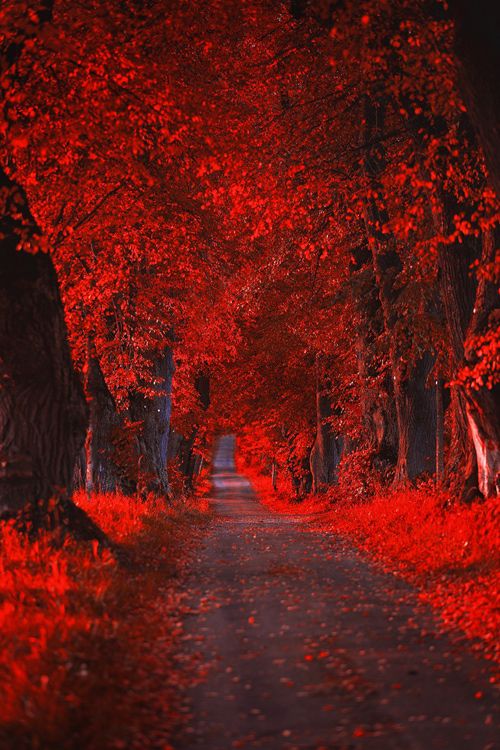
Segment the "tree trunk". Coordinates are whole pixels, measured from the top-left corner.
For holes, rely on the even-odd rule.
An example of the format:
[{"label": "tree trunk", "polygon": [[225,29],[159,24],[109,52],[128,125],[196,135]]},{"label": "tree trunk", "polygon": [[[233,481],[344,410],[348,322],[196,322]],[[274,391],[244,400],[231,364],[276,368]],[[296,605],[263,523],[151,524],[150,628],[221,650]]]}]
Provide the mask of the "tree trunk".
[{"label": "tree trunk", "polygon": [[307,454],[302,461],[300,467],[300,472],[299,495],[301,499],[308,495],[312,490],[313,480],[312,475],[310,469],[310,458]]},{"label": "tree trunk", "polygon": [[194,453],[194,446],[199,429],[195,427],[188,438],[172,429],[170,434],[168,456],[169,461],[176,459],[178,469],[182,477],[182,490],[188,494],[192,491],[198,463],[199,455]]},{"label": "tree trunk", "polygon": [[183,436],[177,432],[171,427],[169,433],[168,448],[168,452],[167,456],[168,460],[178,459],[180,455]]},{"label": "tree trunk", "polygon": [[456,23],[455,46],[460,68],[460,80],[462,91],[471,119],[476,130],[484,152],[491,183],[500,198],[500,96],[498,86],[498,72],[500,68],[500,4],[489,0],[449,0],[449,7]]},{"label": "tree trunk", "polygon": [[193,481],[197,479],[201,472],[203,464],[203,458],[201,454],[197,453],[194,459],[193,472]]},{"label": "tree trunk", "polygon": [[[490,391],[484,387],[471,391],[458,384],[451,384],[452,433],[447,468],[447,473],[462,500],[470,501],[479,494],[491,494],[495,488],[495,474],[498,470],[498,385]],[[476,249],[464,243],[460,245],[442,247],[439,254],[440,268],[440,289],[446,316],[451,352],[452,379],[464,364],[474,364],[475,355],[473,350],[465,352],[466,338],[485,332],[489,325],[495,325],[494,312],[498,305],[498,298],[495,285],[482,277],[478,283],[470,272],[470,266],[477,258]],[[493,260],[495,247],[492,233],[483,235],[480,264],[483,268]]]},{"label": "tree trunk", "polygon": [[289,453],[287,461],[287,468],[290,476],[292,487],[294,491],[296,501],[302,500],[305,496],[311,492],[313,484],[313,479],[310,464],[310,450],[306,451],[306,454],[298,459],[293,453],[293,443],[294,439],[292,435],[288,433],[287,440],[289,448]]},{"label": "tree trunk", "polygon": [[429,377],[434,365],[434,358],[431,354],[427,353],[411,367],[409,374],[405,377],[395,376],[396,407],[398,426],[399,444],[395,480],[396,484],[412,480],[423,474],[432,475],[435,471],[436,404],[434,390],[428,387]]},{"label": "tree trunk", "polygon": [[[30,212],[24,190],[0,167],[0,378],[2,385],[0,392],[0,518],[18,517],[28,527],[69,528],[75,537],[97,539],[108,545],[108,539],[86,514],[70,501],[75,460],[83,445],[87,416],[84,396],[71,362],[63,311],[56,274],[50,257],[39,252],[32,254],[29,250],[40,231]],[[16,66],[27,40],[36,39],[41,25],[51,20],[53,0],[43,0],[34,6],[30,15],[20,15],[22,27],[12,27],[0,46],[0,72],[4,89],[9,87],[9,76],[15,78]]]},{"label": "tree trunk", "polygon": [[153,367],[153,375],[155,382],[153,389],[158,394],[152,398],[136,392],[131,398],[129,411],[131,420],[139,424],[137,438],[138,460],[138,490],[141,495],[151,492],[161,495],[168,495],[169,490],[167,466],[168,440],[170,428],[171,406],[171,392],[174,369],[172,351],[168,349],[160,356],[155,356]]},{"label": "tree trunk", "polygon": [[[365,160],[370,196],[366,199],[365,216],[366,229],[372,256],[374,273],[378,289],[389,353],[393,381],[398,433],[398,456],[394,482],[398,484],[411,480],[424,473],[434,474],[435,463],[436,405],[433,390],[427,387],[427,381],[433,365],[433,357],[427,352],[417,362],[412,362],[406,348],[411,338],[404,318],[405,312],[400,309],[399,300],[398,277],[402,269],[402,264],[396,249],[395,238],[381,231],[388,222],[387,210],[382,200],[383,190],[379,179],[385,167],[385,156],[381,145],[374,148],[367,147]],[[373,104],[367,95],[365,99],[364,118],[365,126],[364,143],[368,144],[377,140],[376,136],[384,129],[384,105]]]},{"label": "tree trunk", "polygon": [[85,444],[85,484],[86,490],[89,495],[92,491],[109,492],[117,490],[120,486],[120,468],[116,460],[113,442],[114,433],[122,424],[122,420],[117,411],[115,402],[107,386],[90,337],[89,336],[84,385],[86,398],[89,408],[89,422]]},{"label": "tree trunk", "polygon": [[332,415],[331,405],[326,386],[327,376],[325,369],[325,363],[317,356],[316,361],[316,436],[310,455],[310,469],[312,477],[312,486],[313,492],[317,493],[325,490],[328,486],[336,483],[338,466],[342,455],[342,439],[335,434],[329,421]]},{"label": "tree trunk", "polygon": [[[463,363],[465,334],[472,314],[477,284],[474,275],[470,273],[471,264],[478,259],[477,240],[470,236],[464,242],[452,244],[440,244],[438,251],[438,277],[439,309],[443,309],[448,337],[448,380],[453,381]],[[455,496],[462,498],[478,495],[477,462],[467,416],[465,396],[461,387],[451,384],[450,389],[449,421],[450,429],[450,444],[441,476],[446,476],[447,483]],[[410,119],[416,154],[425,153],[427,147],[425,136],[429,134],[439,137],[449,130],[445,120],[434,115],[426,99],[421,99],[419,103],[421,114]],[[443,177],[439,190],[440,202],[429,208],[436,234],[446,236],[454,230],[454,217],[460,210],[456,197],[445,188],[445,181]],[[468,117],[462,116],[461,121],[461,136],[471,150],[478,147]],[[427,181],[433,180],[423,160],[419,161],[420,176]],[[405,98],[404,103],[408,111],[413,111],[415,105],[410,98]]]},{"label": "tree trunk", "polygon": [[500,409],[499,389],[497,385],[491,394],[482,389],[480,393],[470,393],[467,400],[467,415],[476,453],[479,489],[484,498],[500,494],[500,432],[498,424],[498,416]]},{"label": "tree trunk", "polygon": [[443,384],[441,378],[437,378],[435,386],[436,400],[436,455],[435,459],[436,473],[436,486],[439,487],[442,485],[444,474],[444,419],[443,396]]},{"label": "tree trunk", "polygon": [[[477,283],[470,271],[470,266],[475,258],[475,251],[470,244],[463,243],[459,245],[443,246],[439,248],[439,278],[440,296],[443,304],[450,347],[450,376],[453,381],[464,359],[464,340],[473,309]],[[460,386],[452,384],[450,390],[451,439],[446,464],[447,482],[460,498],[468,498],[478,494],[477,461],[468,421],[465,394]],[[438,231],[446,232],[447,228],[437,226]],[[452,214],[448,207],[445,214]]]},{"label": "tree trunk", "polygon": [[[492,388],[477,383],[472,387],[466,387],[464,393],[466,401],[468,421],[473,440],[477,459],[479,491],[486,497],[498,494],[500,478],[500,385],[497,381]],[[475,303],[466,338],[465,359],[468,366],[475,366],[477,359],[473,337],[481,335],[498,327],[500,316],[497,288],[498,284],[481,274],[478,283]],[[483,246],[481,264],[483,270],[494,261],[496,245],[493,230],[483,233]]]},{"label": "tree trunk", "polygon": [[278,491],[277,490],[278,472],[278,467],[275,459],[273,459],[272,462],[271,467],[271,471],[272,487],[274,492]]},{"label": "tree trunk", "polygon": [[202,413],[208,409],[210,405],[210,379],[208,374],[204,373],[199,373],[195,380],[195,388],[198,394],[199,401],[200,413],[195,419],[195,423],[189,437],[181,436],[178,452],[179,462],[179,467],[184,477],[184,490],[189,493],[193,490],[194,480],[197,474],[197,468],[199,461],[199,454],[194,453],[194,448],[199,432],[199,427],[198,419]]},{"label": "tree trunk", "polygon": [[3,384],[0,395],[0,516],[12,516],[26,506],[58,496],[68,496],[71,492],[74,461],[85,439],[86,409],[82,390],[71,364],[62,307],[58,291],[56,275],[49,257],[40,253],[33,255],[17,250],[13,244],[4,240],[1,247],[0,290],[0,375]]},{"label": "tree trunk", "polygon": [[182,437],[179,451],[180,469],[184,479],[184,489],[188,492],[192,491],[193,485],[194,455],[193,451],[198,429],[199,428],[195,427],[188,438]]},{"label": "tree trunk", "polygon": [[40,252],[34,254],[18,248],[19,242],[33,239],[38,230],[29,212],[24,192],[0,169],[0,185],[5,200],[0,225],[0,375],[3,384],[0,392],[0,517],[5,518],[17,516],[22,512],[27,521],[36,525],[68,523],[77,536],[104,538],[98,529],[69,499],[76,456],[83,446],[87,417],[86,403],[80,383],[72,367],[61,300],[55,271],[49,256]]},{"label": "tree trunk", "polygon": [[353,249],[350,271],[350,292],[356,320],[356,331],[358,374],[360,385],[360,408],[363,440],[372,448],[374,465],[380,467],[394,466],[397,460],[398,442],[393,384],[391,378],[384,373],[379,350],[384,324],[376,280],[374,274],[372,254],[366,245]]}]

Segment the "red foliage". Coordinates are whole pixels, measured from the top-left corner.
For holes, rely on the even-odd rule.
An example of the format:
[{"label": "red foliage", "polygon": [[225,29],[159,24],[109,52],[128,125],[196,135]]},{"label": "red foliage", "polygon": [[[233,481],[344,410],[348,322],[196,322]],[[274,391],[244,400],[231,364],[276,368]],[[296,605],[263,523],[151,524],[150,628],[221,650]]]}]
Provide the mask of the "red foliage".
[{"label": "red foliage", "polygon": [[[82,494],[76,499],[114,541],[122,544],[130,557],[128,566],[119,565],[110,551],[97,549],[97,544],[82,545],[68,540],[61,547],[50,534],[41,535],[34,542],[7,525],[2,528],[0,539],[0,745],[5,733],[22,748],[29,738],[45,746],[74,747],[73,730],[79,733],[79,742],[88,735],[88,747],[103,747],[111,735],[117,739],[126,732],[128,742],[144,720],[129,687],[132,678],[143,682],[141,689],[146,696],[153,670],[161,671],[164,693],[150,696],[150,705],[161,699],[164,723],[175,721],[175,707],[164,702],[172,699],[170,684],[175,684],[176,676],[170,664],[167,677],[159,664],[147,663],[153,654],[149,641],[159,638],[162,644],[164,665],[171,656],[176,629],[175,620],[180,598],[169,580],[171,573],[179,574],[199,512],[196,505],[186,505],[184,510],[166,510],[164,504],[115,495],[95,495],[89,498]],[[102,671],[107,673],[108,700],[102,700]],[[160,579],[163,588],[160,611],[156,600]],[[144,664],[151,673],[148,678],[140,675]]]},{"label": "red foliage", "polygon": [[[1,18],[4,38],[30,36],[15,70],[6,72],[1,147],[2,160],[26,189],[30,205],[58,267],[75,361],[82,367],[88,339],[92,339],[108,385],[122,407],[134,391],[151,388],[151,354],[169,345],[175,347],[174,424],[186,435],[199,420],[194,381],[199,370],[210,371],[215,393],[212,424],[231,413],[234,424],[251,421],[268,430],[271,441],[284,432],[298,461],[309,448],[315,426],[311,414],[315,362],[326,355],[336,363],[331,391],[337,429],[350,438],[359,438],[361,404],[367,391],[378,393],[385,376],[401,381],[424,351],[436,357],[436,372],[461,388],[492,387],[498,380],[498,346],[495,320],[488,321],[481,332],[469,331],[465,347],[475,361],[457,363],[440,309],[443,304],[437,284],[441,254],[449,247],[456,253],[496,224],[497,202],[487,182],[482,155],[466,121],[453,50],[453,24],[445,12],[432,14],[425,2],[347,1],[332,19],[329,4],[317,1],[315,13],[297,21],[288,8],[253,0],[223,3],[215,1],[199,9],[184,1],[166,11],[162,2],[149,3],[147,13],[130,3],[111,2],[105,14],[96,1],[81,8],[68,0],[55,2],[52,21],[32,30],[33,17],[23,20],[21,0],[8,0]],[[366,283],[351,265],[359,247],[382,253],[388,244],[398,259],[393,310],[371,333],[372,361],[362,374],[359,365]],[[476,268],[496,280],[498,261]],[[376,109],[378,125],[369,130],[367,101]],[[369,162],[379,162],[376,185],[369,175]],[[377,207],[378,221],[367,218],[367,205]]]},{"label": "red foliage", "polygon": [[[495,502],[443,511],[444,499],[429,489],[381,494],[396,461],[391,444],[376,466],[374,457],[379,427],[402,428],[394,408],[419,360],[433,360],[420,390],[428,395],[437,377],[451,386],[453,417],[484,413],[473,398],[499,387],[498,315],[491,298],[499,277],[498,253],[480,254],[498,225],[498,202],[488,182],[483,155],[461,97],[453,45],[454,26],[444,7],[419,0],[345,0],[331,16],[331,3],[319,1],[299,21],[286,5],[260,0],[150,3],[58,0],[52,3],[5,0],[0,9],[0,160],[5,173],[22,186],[43,238],[30,244],[22,232],[21,248],[50,251],[57,268],[75,364],[82,370],[91,347],[121,412],[135,394],[155,394],[154,359],[168,347],[174,349],[173,424],[203,455],[216,429],[235,428],[266,470],[277,472],[278,494],[264,496],[279,510],[289,506],[292,480],[307,487],[311,448],[322,426],[350,447],[338,471],[336,496],[350,496],[329,510],[330,525],[424,588],[424,596],[441,609],[446,620],[491,644],[496,616],[485,595],[487,585],[497,592],[498,510]],[[111,555],[71,544],[54,550],[50,536],[29,544],[8,526],[3,533],[2,619],[14,641],[14,660],[3,650],[9,692],[0,708],[10,721],[28,710],[52,719],[47,687],[49,653],[58,661],[49,681],[64,694],[68,669],[64,654],[74,640],[97,631],[105,641],[114,626],[102,609],[121,575]],[[89,500],[77,499],[113,538],[127,543],[145,532],[144,514],[158,518],[160,507],[111,497]],[[448,465],[470,435],[448,426],[461,420],[445,419]],[[202,404],[195,382],[201,372],[210,376],[211,405]],[[474,272],[480,284],[456,291],[444,271],[455,279]],[[122,443],[135,445],[138,420],[123,428]],[[489,434],[478,439],[498,461],[498,448]],[[328,399],[328,417],[317,416],[318,395]],[[312,512],[318,502],[310,497],[293,511]],[[184,478],[173,468],[173,487],[180,493]],[[6,214],[10,192],[0,190],[0,206]],[[325,493],[318,501],[324,511],[332,497]],[[374,429],[373,405],[383,413]],[[24,689],[31,695],[24,706],[19,698]],[[451,315],[455,290],[461,302]]]}]

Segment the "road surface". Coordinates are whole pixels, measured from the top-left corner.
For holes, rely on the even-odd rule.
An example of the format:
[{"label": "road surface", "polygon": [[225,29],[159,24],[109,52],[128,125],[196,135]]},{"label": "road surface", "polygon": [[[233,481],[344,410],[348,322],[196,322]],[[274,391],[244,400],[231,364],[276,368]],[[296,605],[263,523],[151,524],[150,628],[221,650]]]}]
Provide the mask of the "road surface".
[{"label": "road surface", "polygon": [[418,606],[416,593],[403,581],[377,570],[349,545],[331,535],[309,529],[296,518],[273,514],[258,503],[248,481],[234,472],[234,438],[227,436],[218,441],[213,482],[216,516],[188,579],[191,613],[186,617],[183,660],[200,663],[200,682],[188,689],[185,698],[186,726],[174,750],[229,750],[236,748],[275,750],[343,750],[362,748],[377,750],[490,750],[500,747],[494,689],[489,682],[488,665],[465,652],[459,645],[440,633],[430,611]]}]

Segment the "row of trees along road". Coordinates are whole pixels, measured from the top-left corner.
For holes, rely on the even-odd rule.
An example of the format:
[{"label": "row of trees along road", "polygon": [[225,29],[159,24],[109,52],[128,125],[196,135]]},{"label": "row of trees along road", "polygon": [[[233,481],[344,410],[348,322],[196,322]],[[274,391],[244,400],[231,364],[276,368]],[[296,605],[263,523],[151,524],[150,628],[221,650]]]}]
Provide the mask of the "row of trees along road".
[{"label": "row of trees along road", "polygon": [[1,138],[0,393],[0,511],[5,518],[23,511],[32,521],[48,515],[87,535],[97,533],[70,500],[75,481],[88,488],[169,494],[168,457],[189,486],[214,432],[224,426],[248,426],[275,468],[289,473],[298,495],[337,482],[340,462],[399,484],[432,474],[464,499],[495,492],[500,463],[498,408],[498,276],[497,225],[499,104],[496,89],[498,11],[488,5],[472,14],[467,2],[368,0],[323,4],[321,0],[210,2],[201,8],[187,2],[118,3],[6,0],[0,11]]}]

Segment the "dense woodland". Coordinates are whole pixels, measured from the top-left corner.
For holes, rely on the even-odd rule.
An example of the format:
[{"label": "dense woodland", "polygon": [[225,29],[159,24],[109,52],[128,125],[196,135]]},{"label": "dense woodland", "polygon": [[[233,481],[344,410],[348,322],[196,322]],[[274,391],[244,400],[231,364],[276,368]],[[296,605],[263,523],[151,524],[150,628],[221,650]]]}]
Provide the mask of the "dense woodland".
[{"label": "dense woodland", "polygon": [[[482,0],[0,0],[0,750],[221,748],[220,727],[229,734],[225,747],[366,747],[487,748],[494,731],[496,664],[500,664],[500,512],[499,204],[500,184],[500,3]],[[183,698],[199,684],[202,700],[187,710]],[[443,626],[463,640],[451,645],[434,634]],[[435,609],[440,625],[420,615],[421,602]],[[237,468],[232,459],[231,435],[238,435]],[[472,651],[491,660],[468,666]],[[186,729],[187,743],[174,739]]]},{"label": "dense woodland", "polygon": [[70,525],[77,534],[94,536],[100,532],[71,501],[73,488],[169,497],[190,490],[218,431],[237,431],[243,447],[278,484],[289,486],[297,499],[336,486],[363,499],[384,487],[426,481],[448,489],[455,504],[497,494],[500,462],[498,319],[498,190],[500,185],[497,11],[489,2],[414,0],[294,0],[286,2],[214,0],[205,4],[167,0],[95,2],[5,0],[0,8],[1,136],[0,391],[0,501],[2,517]]}]

